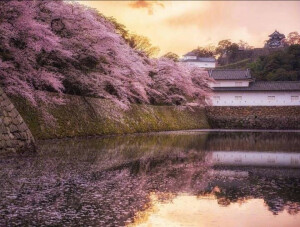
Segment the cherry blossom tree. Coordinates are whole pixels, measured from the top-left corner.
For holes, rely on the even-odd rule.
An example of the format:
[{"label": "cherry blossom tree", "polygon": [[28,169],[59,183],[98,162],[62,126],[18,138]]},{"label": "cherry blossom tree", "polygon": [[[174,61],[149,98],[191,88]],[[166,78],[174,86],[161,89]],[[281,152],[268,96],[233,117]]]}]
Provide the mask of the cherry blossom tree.
[{"label": "cherry blossom tree", "polygon": [[157,60],[153,60],[153,66],[152,78],[154,82],[153,88],[154,88],[155,92],[159,92],[159,94],[155,93],[151,95],[153,103],[182,105],[190,101],[196,101],[200,106],[205,104],[203,97],[210,96],[211,90],[207,83],[213,80],[209,77],[207,72],[202,69],[195,67],[190,67],[181,62],[174,62],[173,60],[166,58],[162,58]]},{"label": "cherry blossom tree", "polygon": [[300,44],[300,34],[296,31],[292,32],[290,32],[287,37],[286,42],[289,46],[290,45]]},{"label": "cherry blossom tree", "polygon": [[34,8],[35,3],[30,1],[11,1],[7,2],[1,1],[0,4],[0,79],[1,83],[5,88],[6,92],[10,94],[17,94],[23,96],[35,105],[37,96],[44,101],[48,100],[47,96],[44,91],[47,90],[51,91],[62,92],[64,88],[62,82],[62,75],[56,73],[56,70],[52,70],[46,67],[40,67],[37,60],[38,56],[43,53],[48,54],[54,52],[58,52],[66,57],[69,53],[61,48],[58,37],[49,30],[48,26],[40,23],[34,19],[36,15]]},{"label": "cherry blossom tree", "polygon": [[204,104],[203,97],[209,95],[210,90],[207,84],[210,79],[205,71],[194,68],[190,68],[179,62],[175,62],[167,58],[151,59],[142,51],[132,48],[120,33],[115,23],[95,10],[85,7],[77,3],[70,3],[62,1],[1,1],[0,6],[0,82],[7,93],[24,97],[35,105],[38,100],[50,103],[62,101],[52,99],[54,95],[49,95],[49,92],[63,93],[97,97],[112,100],[121,104],[137,103],[168,104],[181,105],[191,101],[197,101],[200,106]]}]

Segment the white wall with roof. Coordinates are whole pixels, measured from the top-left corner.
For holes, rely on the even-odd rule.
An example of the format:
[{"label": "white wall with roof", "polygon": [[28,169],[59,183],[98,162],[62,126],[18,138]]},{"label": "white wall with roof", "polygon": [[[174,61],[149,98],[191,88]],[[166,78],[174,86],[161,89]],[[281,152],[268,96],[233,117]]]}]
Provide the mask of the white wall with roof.
[{"label": "white wall with roof", "polygon": [[241,91],[214,91],[211,98],[211,102],[213,106],[300,106],[300,91],[291,91],[287,92],[281,91],[249,91],[245,92]]},{"label": "white wall with roof", "polygon": [[247,87],[249,86],[249,82],[251,81],[248,80],[214,80],[216,81],[209,83],[210,87]]},{"label": "white wall with roof", "polygon": [[231,151],[216,151],[208,153],[206,157],[206,161],[214,165],[221,166],[264,166],[281,167],[285,167],[300,168],[300,153],[294,153],[272,152],[259,152],[249,151],[245,152]]},{"label": "white wall with roof", "polygon": [[215,81],[209,85],[213,88],[213,94],[211,98],[211,102],[213,106],[300,106],[300,81],[254,81],[249,70],[235,69],[218,69],[216,70],[209,70],[209,74]]},{"label": "white wall with roof", "polygon": [[201,68],[215,68],[216,66],[216,62],[186,62],[186,64],[193,66],[195,66]]},{"label": "white wall with roof", "polygon": [[196,60],[197,58],[197,56],[193,56],[187,55],[188,56],[184,56],[183,59],[186,60]]}]

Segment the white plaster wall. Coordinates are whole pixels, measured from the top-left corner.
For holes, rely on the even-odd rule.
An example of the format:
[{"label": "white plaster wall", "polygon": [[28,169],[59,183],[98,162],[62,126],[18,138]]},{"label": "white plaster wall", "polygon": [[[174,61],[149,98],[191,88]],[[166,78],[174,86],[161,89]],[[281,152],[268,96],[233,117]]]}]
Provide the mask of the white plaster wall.
[{"label": "white plaster wall", "polygon": [[202,68],[214,68],[216,67],[216,63],[214,62],[187,62],[188,65],[194,66]]},{"label": "white plaster wall", "polygon": [[[210,86],[213,87],[248,87],[249,85],[249,81],[247,80],[217,80],[213,83],[210,83]],[[239,84],[236,84],[237,83]]]},{"label": "white plaster wall", "polygon": [[206,160],[214,165],[227,166],[266,166],[287,167],[300,168],[300,153],[294,153],[272,152],[254,152],[250,151],[246,152],[237,152],[235,151],[231,152],[219,151],[210,152],[206,159]]},{"label": "white plaster wall", "polygon": [[[300,92],[237,92],[231,91],[233,92],[214,92],[211,98],[212,105],[215,106],[300,106]],[[298,100],[292,100],[292,96],[298,96]],[[274,100],[270,100],[269,96],[275,96]]]},{"label": "white plaster wall", "polygon": [[184,56],[183,58],[184,60],[193,59],[197,59],[197,56]]}]

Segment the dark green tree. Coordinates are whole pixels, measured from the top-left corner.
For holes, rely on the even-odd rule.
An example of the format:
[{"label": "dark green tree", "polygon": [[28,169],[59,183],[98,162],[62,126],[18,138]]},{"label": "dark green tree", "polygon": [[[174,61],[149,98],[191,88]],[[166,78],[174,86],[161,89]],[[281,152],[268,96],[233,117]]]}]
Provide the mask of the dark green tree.
[{"label": "dark green tree", "polygon": [[300,45],[296,44],[290,46],[286,49],[278,51],[266,56],[261,56],[254,62],[248,65],[251,70],[253,75],[259,80],[283,81],[293,81],[300,80]]},{"label": "dark green tree", "polygon": [[172,52],[169,52],[164,55],[162,57],[170,59],[174,61],[175,62],[179,61],[179,56],[176,54]]},{"label": "dark green tree", "polygon": [[219,55],[218,62],[221,65],[223,65],[231,63],[235,61],[237,57],[239,49],[239,45],[230,41],[230,39],[225,39],[227,40],[221,40],[218,44],[217,48],[216,49],[216,54]]},{"label": "dark green tree", "polygon": [[192,51],[195,54],[199,57],[213,57],[215,54],[214,50],[212,48],[208,47],[198,47]]}]

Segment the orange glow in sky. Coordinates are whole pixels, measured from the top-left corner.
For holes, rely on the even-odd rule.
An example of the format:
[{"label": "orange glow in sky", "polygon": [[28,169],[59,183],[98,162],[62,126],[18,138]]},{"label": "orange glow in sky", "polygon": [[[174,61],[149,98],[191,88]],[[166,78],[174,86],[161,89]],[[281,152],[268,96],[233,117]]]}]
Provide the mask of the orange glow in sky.
[{"label": "orange glow in sky", "polygon": [[300,1],[265,1],[261,2],[257,1],[188,1],[80,1],[80,3],[95,8],[106,16],[113,16],[121,23],[125,25],[132,32],[146,36],[150,39],[153,44],[161,49],[160,55],[170,51],[181,55],[199,46],[205,46],[211,44],[216,45],[220,39],[230,39],[237,42],[243,40],[256,47],[262,47],[264,42],[275,29],[286,35],[290,32],[295,31],[300,32]]},{"label": "orange glow in sky", "polygon": [[270,226],[275,227],[290,227],[299,226],[300,216],[299,214],[293,216],[288,214],[286,210],[282,211],[278,215],[274,215],[270,212],[262,199],[250,199],[243,202],[238,202],[225,206],[220,205],[213,196],[202,196],[198,197],[185,194],[179,195],[169,202],[158,202],[156,194],[150,196],[151,200],[151,204],[150,208],[138,214],[134,223],[129,224],[129,227],[179,227],[183,226],[198,227],[238,226],[249,227],[253,226],[260,227]]}]

